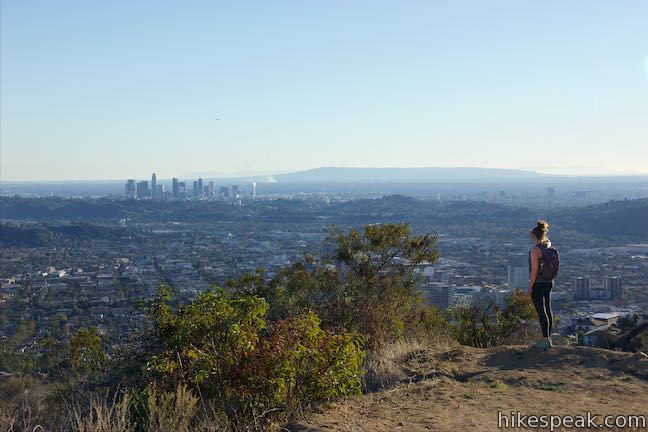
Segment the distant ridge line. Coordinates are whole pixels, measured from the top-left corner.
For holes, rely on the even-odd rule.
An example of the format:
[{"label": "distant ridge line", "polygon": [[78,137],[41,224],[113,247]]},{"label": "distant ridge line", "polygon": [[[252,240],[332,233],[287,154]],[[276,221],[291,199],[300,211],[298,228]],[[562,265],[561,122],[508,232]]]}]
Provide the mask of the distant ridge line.
[{"label": "distant ridge line", "polygon": [[550,177],[558,177],[553,175],[540,173],[535,171],[498,168],[464,167],[418,167],[414,168],[386,167],[379,168],[373,167],[360,168],[350,167],[319,167],[311,169],[272,176],[279,182],[303,183],[322,182],[329,183],[352,182],[384,181],[393,182],[420,182],[458,180],[462,181],[471,180],[498,180],[525,179]]}]

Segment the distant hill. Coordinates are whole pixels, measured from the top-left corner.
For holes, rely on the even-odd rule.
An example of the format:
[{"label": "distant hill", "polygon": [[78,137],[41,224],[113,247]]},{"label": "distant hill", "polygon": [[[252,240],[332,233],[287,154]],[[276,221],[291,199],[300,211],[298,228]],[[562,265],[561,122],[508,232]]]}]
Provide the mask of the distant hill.
[{"label": "distant hill", "polygon": [[556,212],[555,222],[571,227],[581,232],[608,237],[629,237],[643,240],[648,239],[648,198],[631,200],[619,200],[577,208],[572,208]]},{"label": "distant hill", "polygon": [[0,223],[0,248],[9,247],[18,247],[22,248],[60,245],[67,242],[84,241],[111,240],[116,240],[128,235],[135,235],[135,233],[127,229],[83,223],[78,223],[67,225],[56,226],[52,225],[31,223],[27,224],[12,224]]},{"label": "distant hill", "polygon": [[293,223],[356,224],[387,222],[406,222],[434,225],[438,227],[462,225],[467,227],[485,224],[492,227],[503,226],[525,229],[539,218],[547,218],[555,229],[568,229],[592,235],[631,242],[648,241],[648,199],[620,200],[583,207],[540,209],[466,200],[448,201],[426,201],[400,195],[389,195],[378,199],[361,199],[332,204],[280,199],[274,200],[260,200],[250,205],[236,206],[218,201],[186,201],[182,202],[126,201],[105,199],[89,200],[53,198],[39,198],[0,197],[0,218],[9,220],[51,222],[57,221],[116,222],[125,217],[134,222],[161,222],[176,221],[190,223],[204,222]]},{"label": "distant hill", "polygon": [[532,171],[505,169],[462,167],[434,167],[412,168],[364,168],[342,167],[322,167],[308,170],[273,176],[278,182],[295,183],[352,183],[375,182],[409,182],[416,183],[420,182],[445,181],[459,182],[470,181],[495,181],[519,179],[534,179],[552,176]]}]

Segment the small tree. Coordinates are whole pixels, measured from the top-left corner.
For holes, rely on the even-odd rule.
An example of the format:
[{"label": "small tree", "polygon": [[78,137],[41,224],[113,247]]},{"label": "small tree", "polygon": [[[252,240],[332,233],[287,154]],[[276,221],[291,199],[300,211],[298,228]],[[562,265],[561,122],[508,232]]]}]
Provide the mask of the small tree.
[{"label": "small tree", "polygon": [[86,374],[95,372],[101,370],[105,364],[107,358],[102,346],[101,338],[96,327],[85,327],[79,329],[72,337],[70,341],[69,356],[70,365],[73,371],[79,374]]},{"label": "small tree", "polygon": [[302,262],[279,270],[268,282],[261,270],[228,283],[236,292],[258,295],[266,299],[270,305],[270,316],[275,320],[297,315],[305,310],[314,310],[321,318],[324,326],[340,325],[351,331],[359,331],[366,335],[369,346],[373,348],[381,345],[386,341],[402,337],[407,331],[416,332],[422,328],[419,317],[431,317],[424,310],[426,306],[417,289],[416,268],[425,263],[433,263],[439,256],[435,248],[436,236],[428,234],[417,236],[412,235],[409,224],[380,224],[364,226],[361,230],[353,229],[346,231],[332,230],[324,246],[332,252],[322,263]]}]

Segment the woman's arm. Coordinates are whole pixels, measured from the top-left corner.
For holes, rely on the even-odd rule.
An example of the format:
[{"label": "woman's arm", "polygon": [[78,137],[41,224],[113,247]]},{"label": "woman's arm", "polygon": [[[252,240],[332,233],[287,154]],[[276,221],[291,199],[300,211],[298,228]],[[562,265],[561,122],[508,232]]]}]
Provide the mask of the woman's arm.
[{"label": "woman's arm", "polygon": [[527,292],[530,297],[532,294],[534,284],[539,271],[539,264],[541,251],[538,247],[534,247],[531,253],[531,269],[528,290]]}]

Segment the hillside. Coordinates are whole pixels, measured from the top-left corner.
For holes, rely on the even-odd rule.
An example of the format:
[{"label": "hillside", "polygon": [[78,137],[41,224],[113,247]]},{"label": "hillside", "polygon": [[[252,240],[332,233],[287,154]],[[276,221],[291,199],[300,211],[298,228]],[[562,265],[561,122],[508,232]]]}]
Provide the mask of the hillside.
[{"label": "hillside", "polygon": [[400,376],[400,382],[391,388],[327,406],[307,415],[305,420],[288,425],[290,431],[430,431],[451,432],[463,430],[498,431],[498,411],[510,414],[514,410],[526,415],[585,415],[589,411],[602,416],[611,415],[648,414],[645,396],[648,392],[648,356],[642,353],[635,354],[580,347],[559,346],[546,351],[519,346],[503,346],[490,349],[479,349],[463,346],[441,349],[420,349],[400,356],[394,375]]},{"label": "hillside", "polygon": [[630,200],[617,200],[578,208],[562,209],[556,213],[556,221],[572,227],[580,231],[602,236],[613,237],[622,237],[626,236],[644,239],[648,238],[648,198]]},{"label": "hillside", "polygon": [[142,223],[176,221],[188,223],[209,222],[227,222],[280,223],[284,224],[299,223],[338,224],[342,225],[409,221],[414,224],[432,225],[437,229],[453,225],[472,227],[483,225],[512,227],[526,230],[531,222],[539,218],[547,218],[555,228],[568,229],[619,241],[634,242],[648,241],[648,218],[643,217],[648,211],[648,199],[620,200],[583,207],[569,208],[537,209],[525,207],[517,207],[481,201],[425,201],[401,195],[389,195],[378,199],[361,199],[338,203],[327,203],[280,199],[256,202],[245,206],[235,206],[219,201],[183,201],[179,202],[127,201],[104,199],[90,200],[51,198],[0,197],[0,218],[9,220],[54,221],[82,221],[96,223],[115,223],[121,219]]},{"label": "hillside", "polygon": [[0,248],[17,247],[40,247],[53,244],[64,244],[76,241],[99,241],[106,240],[111,241],[118,240],[123,237],[135,235],[135,231],[121,228],[83,223],[57,226],[45,224],[10,224],[0,223]]}]

